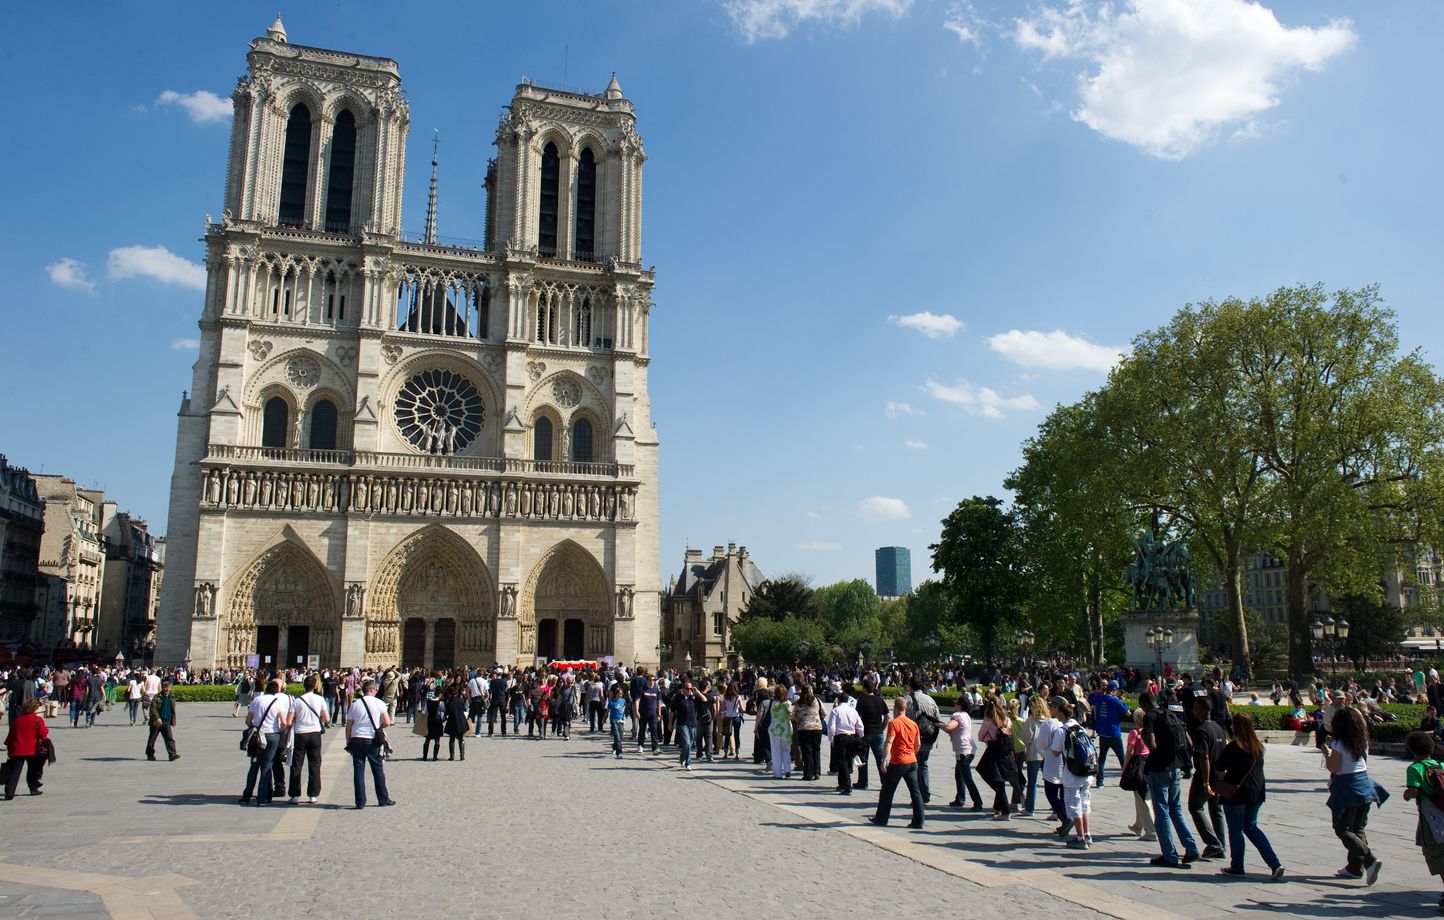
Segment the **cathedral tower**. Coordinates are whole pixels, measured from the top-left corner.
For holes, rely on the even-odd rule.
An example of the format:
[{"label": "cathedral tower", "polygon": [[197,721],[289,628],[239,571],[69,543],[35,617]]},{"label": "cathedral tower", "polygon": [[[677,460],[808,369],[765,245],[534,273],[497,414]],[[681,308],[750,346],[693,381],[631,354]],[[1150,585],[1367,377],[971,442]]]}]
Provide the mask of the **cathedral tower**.
[{"label": "cathedral tower", "polygon": [[480,244],[438,238],[432,206],[424,234],[402,233],[401,212],[408,110],[395,61],[292,44],[279,18],[252,46],[237,89],[222,219],[206,229],[208,281],[200,321],[200,356],[179,419],[158,647],[160,661],[211,667],[319,662],[324,666],[508,664],[577,657],[656,662],[658,634],[657,446],[647,389],[647,333],[653,276],[640,265],[641,168],[645,158],[633,111],[615,78],[596,96],[520,84],[496,132],[497,156],[485,169],[486,221]]}]

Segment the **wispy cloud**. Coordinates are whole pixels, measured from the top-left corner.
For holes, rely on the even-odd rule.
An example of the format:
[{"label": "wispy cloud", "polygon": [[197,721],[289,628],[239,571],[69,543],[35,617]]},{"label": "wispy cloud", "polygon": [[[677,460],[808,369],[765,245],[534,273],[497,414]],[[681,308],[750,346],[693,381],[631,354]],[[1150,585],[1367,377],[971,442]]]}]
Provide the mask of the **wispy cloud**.
[{"label": "wispy cloud", "polygon": [[748,42],[786,38],[796,27],[809,23],[848,27],[856,25],[865,14],[886,13],[898,19],[912,7],[913,0],[725,0],[723,6],[738,30]]},{"label": "wispy cloud", "polygon": [[217,123],[231,117],[233,110],[232,102],[206,90],[200,90],[190,93],[182,93],[172,90],[166,90],[160,94],[155,103],[155,107],[176,106],[184,110],[192,122],[199,124]]},{"label": "wispy cloud", "polygon": [[988,387],[975,387],[966,380],[959,380],[957,384],[948,386],[929,379],[922,388],[936,399],[959,406],[971,414],[992,418],[1003,418],[1005,411],[1030,411],[1039,408],[1037,400],[1028,394],[1006,398]]},{"label": "wispy cloud", "polygon": [[798,549],[806,551],[829,552],[839,551],[843,548],[841,544],[829,542],[815,542],[798,543]]},{"label": "wispy cloud", "polygon": [[988,25],[987,21],[979,14],[973,4],[967,0],[959,0],[948,7],[944,14],[943,28],[955,35],[960,43],[970,45],[976,48],[982,48],[984,33]]},{"label": "wispy cloud", "polygon": [[904,501],[897,498],[878,496],[873,496],[858,502],[857,513],[864,518],[871,520],[893,520],[910,518],[911,513]]},{"label": "wispy cloud", "polygon": [[108,257],[108,276],[115,280],[142,277],[197,290],[205,290],[206,274],[204,267],[172,253],[163,246],[145,246],[137,245],[112,249]]},{"label": "wispy cloud", "polygon": [[176,339],[171,342],[170,347],[173,350],[197,350],[200,342],[196,339]]},{"label": "wispy cloud", "polygon": [[1348,19],[1335,19],[1321,27],[1284,27],[1270,9],[1253,0],[1129,0],[1121,4],[1108,0],[1071,0],[1065,5],[1043,4],[1015,22],[1013,38],[1018,47],[1040,53],[1045,60],[1082,61],[1089,68],[1078,75],[1080,99],[1071,116],[1107,137],[1128,143],[1162,159],[1182,159],[1199,150],[1227,127],[1246,126],[1251,117],[1279,105],[1283,85],[1301,71],[1317,71],[1358,40]]},{"label": "wispy cloud", "polygon": [[905,440],[903,447],[914,450],[925,450],[930,446],[924,442],[913,440]]},{"label": "wispy cloud", "polygon": [[89,279],[86,265],[78,260],[70,257],[64,257],[46,267],[47,274],[52,282],[60,287],[92,293],[96,290],[95,283]]},{"label": "wispy cloud", "polygon": [[913,329],[932,339],[950,338],[964,327],[964,323],[950,314],[934,314],[928,311],[924,311],[907,315],[889,315],[888,320],[895,325],[905,328]]},{"label": "wispy cloud", "polygon": [[1025,367],[1055,370],[1085,369],[1106,372],[1119,361],[1126,349],[1120,347],[1100,345],[1058,329],[1049,332],[1014,330],[988,337],[987,342],[991,349],[1011,361]]},{"label": "wispy cloud", "polygon": [[912,416],[925,414],[922,410],[916,409],[907,402],[901,402],[887,401],[885,405],[885,414],[889,417],[895,417],[899,415],[905,415]]}]

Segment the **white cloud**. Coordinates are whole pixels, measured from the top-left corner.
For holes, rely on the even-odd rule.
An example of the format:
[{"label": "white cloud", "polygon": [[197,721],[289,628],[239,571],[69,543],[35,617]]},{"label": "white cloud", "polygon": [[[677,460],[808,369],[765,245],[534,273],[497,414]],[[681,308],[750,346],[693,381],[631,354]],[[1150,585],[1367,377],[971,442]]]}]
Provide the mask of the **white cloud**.
[{"label": "white cloud", "polygon": [[886,520],[905,519],[911,517],[911,513],[906,504],[901,499],[879,496],[873,496],[860,501],[857,507],[857,513],[862,517],[873,520]]},{"label": "white cloud", "polygon": [[748,42],[784,38],[797,27],[810,21],[843,26],[855,26],[864,15],[877,12],[887,13],[895,18],[902,17],[911,7],[914,0],[725,0],[723,6],[737,28]]},{"label": "white cloud", "polygon": [[113,279],[147,277],[161,282],[199,290],[205,290],[206,274],[204,267],[172,253],[163,246],[142,246],[138,245],[112,249],[108,258],[108,276]]},{"label": "white cloud", "polygon": [[949,338],[964,327],[964,323],[950,314],[937,315],[927,311],[923,311],[914,314],[904,315],[889,315],[888,320],[895,325],[916,330],[932,339]]},{"label": "white cloud", "polygon": [[955,35],[961,44],[969,44],[976,48],[982,48],[984,30],[988,24],[978,13],[971,2],[962,0],[949,6],[944,15],[943,28]]},{"label": "white cloud", "polygon": [[1090,65],[1078,78],[1080,99],[1071,116],[1107,137],[1129,143],[1160,159],[1181,159],[1197,151],[1227,127],[1247,124],[1251,117],[1278,105],[1283,84],[1301,70],[1317,71],[1358,39],[1348,19],[1335,19],[1320,27],[1284,27],[1269,9],[1252,0],[1126,0],[1119,12],[1111,0],[1071,0],[1064,6],[1041,6],[1031,16],[1017,19],[1013,37],[1017,46],[1040,53],[1047,60],[1080,60]]},{"label": "white cloud", "polygon": [[798,549],[806,551],[831,552],[840,551],[842,548],[841,544],[828,542],[806,542],[798,545]]},{"label": "white cloud", "polygon": [[885,407],[885,412],[888,418],[895,417],[899,415],[907,415],[912,416],[925,414],[922,410],[916,409],[906,402],[899,402],[887,401]]},{"label": "white cloud", "polygon": [[232,102],[206,90],[201,90],[191,93],[181,93],[171,90],[166,90],[160,94],[155,103],[156,107],[175,105],[181,107],[193,122],[199,124],[219,122],[231,117],[233,110]]},{"label": "white cloud", "polygon": [[924,442],[913,440],[906,440],[903,446],[906,448],[916,450],[927,450],[929,445]]},{"label": "white cloud", "polygon": [[807,520],[816,520],[821,519],[822,515],[818,512],[814,511],[807,511],[804,516]]},{"label": "white cloud", "polygon": [[975,387],[965,380],[961,380],[955,385],[949,386],[930,380],[922,388],[935,398],[961,407],[971,414],[994,418],[1002,418],[1005,411],[1029,411],[1039,409],[1038,401],[1029,394],[1006,398],[988,387]]},{"label": "white cloud", "polygon": [[1006,358],[1025,367],[1058,370],[1086,369],[1107,372],[1117,363],[1125,352],[1124,348],[1099,345],[1057,329],[1051,332],[1014,330],[988,337],[987,342],[991,349]]},{"label": "white cloud", "polygon": [[93,293],[96,287],[93,281],[88,278],[86,265],[74,258],[64,257],[46,267],[47,274],[52,282],[58,286]]},{"label": "white cloud", "polygon": [[198,340],[194,339],[178,339],[171,342],[170,347],[173,350],[196,350],[199,346]]}]

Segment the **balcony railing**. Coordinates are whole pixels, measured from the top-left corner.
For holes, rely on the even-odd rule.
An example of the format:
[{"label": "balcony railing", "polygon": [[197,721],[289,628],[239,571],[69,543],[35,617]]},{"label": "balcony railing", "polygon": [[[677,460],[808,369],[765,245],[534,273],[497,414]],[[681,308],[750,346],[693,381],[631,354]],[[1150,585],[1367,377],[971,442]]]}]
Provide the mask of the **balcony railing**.
[{"label": "balcony railing", "polygon": [[378,469],[417,470],[423,469],[456,472],[472,471],[476,472],[630,478],[634,475],[634,465],[611,462],[586,462],[388,452],[327,450],[213,444],[208,446],[206,460],[274,463],[281,466],[326,465]]}]

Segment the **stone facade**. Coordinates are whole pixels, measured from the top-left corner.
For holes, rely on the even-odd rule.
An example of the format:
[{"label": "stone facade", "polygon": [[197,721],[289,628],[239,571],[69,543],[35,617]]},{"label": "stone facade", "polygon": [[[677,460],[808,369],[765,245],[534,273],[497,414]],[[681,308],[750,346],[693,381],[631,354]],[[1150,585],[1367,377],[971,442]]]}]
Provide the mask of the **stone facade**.
[{"label": "stone facade", "polygon": [[726,548],[716,545],[710,558],[705,557],[702,550],[687,549],[682,572],[671,583],[666,593],[662,635],[666,649],[665,663],[675,667],[704,667],[709,670],[739,667],[740,660],[731,643],[731,626],[739,619],[764,577],[745,548],[729,543]]},{"label": "stone facade", "polygon": [[6,457],[0,454],[0,642],[11,643],[37,639],[43,621],[38,615],[41,609],[38,599],[41,582],[38,566],[44,523],[44,504],[38,492],[35,480],[27,470],[10,466]]},{"label": "stone facade", "polygon": [[57,475],[34,474],[38,491],[45,504],[44,523],[39,562],[44,620],[36,640],[39,644],[53,648],[93,649],[98,647],[98,630],[105,573],[105,557],[101,532],[101,507],[104,500],[103,492],[79,488],[73,480]]},{"label": "stone facade", "polygon": [[426,230],[415,243],[399,231],[408,109],[394,61],[290,44],[279,20],[250,49],[248,71],[238,82],[223,217],[206,228],[208,277],[193,384],[180,409],[167,538],[170,548],[157,634],[158,661],[203,667],[244,665],[250,655],[288,665],[315,655],[324,666],[531,663],[538,658],[615,656],[654,664],[659,623],[657,441],[649,416],[647,334],[653,275],[640,264],[641,144],[632,107],[615,81],[595,96],[520,84],[496,132],[498,155],[486,168],[487,220],[479,247],[437,241],[434,164]]},{"label": "stone facade", "polygon": [[114,501],[102,503],[101,526],[105,556],[105,570],[96,645],[100,649],[124,654],[128,660],[143,659],[154,653],[155,613],[164,560],[164,542],[152,536],[145,521],[119,509]]}]

